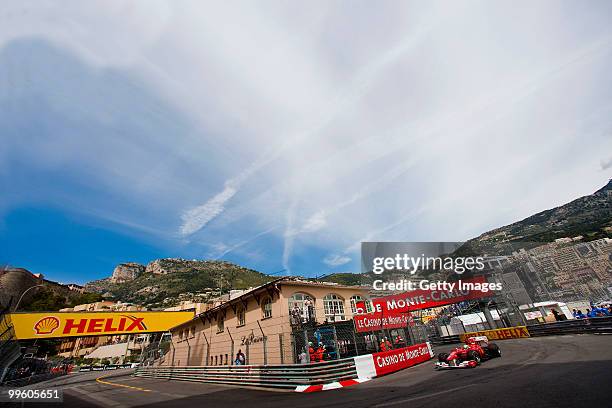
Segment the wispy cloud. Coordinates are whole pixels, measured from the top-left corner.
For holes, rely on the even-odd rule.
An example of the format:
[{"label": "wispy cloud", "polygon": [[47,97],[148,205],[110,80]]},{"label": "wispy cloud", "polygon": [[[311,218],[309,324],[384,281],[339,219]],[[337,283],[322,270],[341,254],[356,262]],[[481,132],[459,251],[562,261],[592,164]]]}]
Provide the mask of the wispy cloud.
[{"label": "wispy cloud", "polygon": [[237,191],[235,188],[226,185],[223,191],[217,194],[208,201],[202,205],[191,209],[184,212],[182,216],[183,223],[180,228],[181,234],[188,235],[198,231],[224,211],[225,207],[225,203],[235,195]]},{"label": "wispy cloud", "polygon": [[323,261],[325,264],[331,267],[335,267],[347,264],[351,261],[351,257],[335,254],[331,254],[324,258]]}]

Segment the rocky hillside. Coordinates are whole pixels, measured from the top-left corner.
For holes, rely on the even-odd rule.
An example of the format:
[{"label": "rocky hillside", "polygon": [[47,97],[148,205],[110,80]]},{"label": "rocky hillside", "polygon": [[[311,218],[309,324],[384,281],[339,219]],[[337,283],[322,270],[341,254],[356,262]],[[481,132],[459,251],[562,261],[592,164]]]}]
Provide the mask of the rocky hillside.
[{"label": "rocky hillside", "polygon": [[[86,290],[104,294],[117,300],[142,304],[151,307],[162,307],[172,306],[180,300],[187,298],[201,301],[217,295],[230,289],[243,289],[265,283],[275,278],[256,271],[223,261],[210,261],[175,259],[158,259],[145,266],[134,263],[121,264],[116,267],[112,277],[88,283],[85,287]],[[179,299],[180,294],[184,295]]]},{"label": "rocky hillside", "polygon": [[612,179],[603,188],[590,195],[579,198],[567,204],[538,213],[518,222],[487,232],[467,242],[461,251],[483,254],[506,254],[520,248],[527,248],[531,246],[536,246],[538,242],[551,242],[558,238],[567,237],[583,236],[583,240],[587,241],[607,237],[612,237]]}]

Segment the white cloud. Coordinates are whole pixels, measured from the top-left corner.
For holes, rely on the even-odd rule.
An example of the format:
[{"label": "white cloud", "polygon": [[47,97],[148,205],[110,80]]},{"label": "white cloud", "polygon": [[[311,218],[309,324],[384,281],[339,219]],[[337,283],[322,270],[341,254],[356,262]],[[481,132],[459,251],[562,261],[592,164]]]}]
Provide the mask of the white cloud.
[{"label": "white cloud", "polygon": [[331,267],[335,267],[343,265],[349,263],[351,260],[351,258],[347,256],[334,254],[331,254],[324,258],[323,261],[325,264]]},{"label": "white cloud", "polygon": [[217,216],[223,212],[225,203],[237,193],[236,189],[227,185],[224,190],[216,195],[204,204],[186,211],[181,217],[183,222],[179,231],[184,235],[188,235],[194,233],[202,228]]}]

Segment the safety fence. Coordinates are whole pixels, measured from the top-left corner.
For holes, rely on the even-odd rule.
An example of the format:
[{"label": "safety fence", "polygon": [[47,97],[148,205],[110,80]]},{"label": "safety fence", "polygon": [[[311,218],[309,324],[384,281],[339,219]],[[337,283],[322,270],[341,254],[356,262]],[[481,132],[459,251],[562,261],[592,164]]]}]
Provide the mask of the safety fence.
[{"label": "safety fence", "polygon": [[383,329],[361,332],[356,331],[353,322],[349,320],[326,325],[318,325],[314,327],[303,327],[295,328],[291,335],[291,344],[295,363],[304,363],[325,360],[339,359],[369,354],[390,349],[400,349],[408,346],[426,342],[428,338],[426,327],[415,325],[403,328]]}]

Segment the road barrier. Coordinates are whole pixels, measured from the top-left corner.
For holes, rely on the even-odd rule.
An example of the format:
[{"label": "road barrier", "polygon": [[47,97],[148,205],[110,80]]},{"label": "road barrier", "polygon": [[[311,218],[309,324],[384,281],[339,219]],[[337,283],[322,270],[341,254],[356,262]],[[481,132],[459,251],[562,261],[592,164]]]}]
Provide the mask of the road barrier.
[{"label": "road barrier", "polygon": [[612,316],[606,317],[597,317],[585,319],[575,319],[549,323],[527,326],[531,336],[544,336],[570,334],[579,334],[586,333],[599,334],[612,333]]},{"label": "road barrier", "polygon": [[[530,325],[526,326],[528,332],[531,337],[535,337],[570,334],[599,334],[612,333],[612,316],[606,317],[599,317],[583,319],[573,319],[556,322]],[[430,339],[433,344],[452,344],[462,342],[462,335],[452,335],[454,336],[434,337]]]},{"label": "road barrier", "polygon": [[358,378],[355,363],[353,358],[338,360],[308,364],[275,365],[259,366],[250,365],[244,366],[189,366],[183,367],[141,366],[136,369],[134,376],[209,383],[233,384],[238,385],[293,389],[300,385],[313,385]]},{"label": "road barrier", "polygon": [[184,367],[168,366],[141,366],[136,369],[134,375],[140,377],[211,383],[230,384],[246,386],[259,386],[273,388],[295,389],[299,387],[326,384],[351,380],[366,380],[400,370],[423,362],[432,358],[434,354],[429,342],[384,352],[337,360],[307,364],[249,366],[188,366]]},{"label": "road barrier", "polygon": [[45,381],[62,376],[66,375],[66,372],[58,372],[56,373],[44,373],[17,379],[12,380],[4,382],[2,385],[6,387],[22,387],[40,382]]}]

